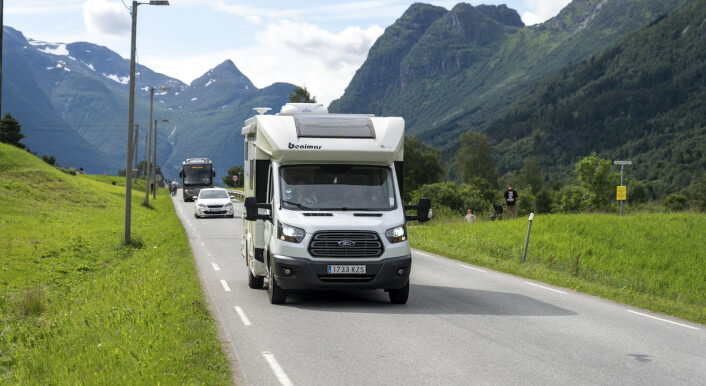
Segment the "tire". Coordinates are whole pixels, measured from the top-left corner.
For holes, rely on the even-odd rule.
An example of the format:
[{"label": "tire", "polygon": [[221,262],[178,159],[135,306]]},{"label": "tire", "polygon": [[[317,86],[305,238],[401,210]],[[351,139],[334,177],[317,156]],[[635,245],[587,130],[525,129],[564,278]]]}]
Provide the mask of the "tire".
[{"label": "tire", "polygon": [[393,304],[406,304],[408,300],[409,294],[409,281],[401,288],[399,289],[390,289],[388,293],[389,294],[390,302]]},{"label": "tire", "polygon": [[271,264],[268,274],[268,290],[267,290],[270,303],[273,304],[285,304],[287,295],[286,290],[285,290],[278,286],[274,277],[273,273],[274,269]]},{"label": "tire", "polygon": [[254,289],[260,289],[263,287],[264,281],[264,277],[262,277],[254,276],[249,268],[248,269],[248,282],[249,288]]}]

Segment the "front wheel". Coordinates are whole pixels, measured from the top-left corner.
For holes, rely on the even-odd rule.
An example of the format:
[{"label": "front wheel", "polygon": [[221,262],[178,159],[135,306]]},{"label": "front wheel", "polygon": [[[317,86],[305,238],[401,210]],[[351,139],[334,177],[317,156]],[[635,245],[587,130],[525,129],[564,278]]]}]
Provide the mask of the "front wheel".
[{"label": "front wheel", "polygon": [[254,289],[259,289],[263,287],[264,281],[264,277],[254,276],[250,270],[249,268],[248,271],[248,282],[249,288]]},{"label": "front wheel", "polygon": [[408,300],[409,294],[409,282],[408,280],[404,287],[397,289],[392,289],[388,290],[388,292],[391,303],[396,304],[406,304]]},{"label": "front wheel", "polygon": [[270,303],[273,304],[285,304],[287,295],[285,290],[278,286],[274,277],[274,268],[271,263],[268,275],[268,290],[267,290]]}]

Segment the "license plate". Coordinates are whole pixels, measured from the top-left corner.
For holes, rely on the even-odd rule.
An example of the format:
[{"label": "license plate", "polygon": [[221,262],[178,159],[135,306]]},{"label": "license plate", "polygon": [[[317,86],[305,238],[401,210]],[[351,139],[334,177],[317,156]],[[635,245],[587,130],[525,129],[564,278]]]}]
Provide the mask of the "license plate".
[{"label": "license plate", "polygon": [[366,274],[366,265],[327,265],[327,274]]}]

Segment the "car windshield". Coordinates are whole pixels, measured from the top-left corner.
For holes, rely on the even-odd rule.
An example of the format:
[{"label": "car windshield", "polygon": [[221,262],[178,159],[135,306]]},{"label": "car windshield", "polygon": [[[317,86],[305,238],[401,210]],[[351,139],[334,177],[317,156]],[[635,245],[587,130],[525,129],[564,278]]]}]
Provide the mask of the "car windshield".
[{"label": "car windshield", "polygon": [[184,184],[191,185],[202,185],[206,186],[212,184],[212,180],[211,165],[188,165],[183,167],[184,175]]},{"label": "car windshield", "polygon": [[396,208],[395,190],[393,186],[390,169],[385,167],[346,165],[300,165],[298,166],[283,166],[280,170],[282,207],[287,209],[300,210],[390,210]]},{"label": "car windshield", "polygon": [[223,190],[202,190],[199,194],[199,199],[212,199],[229,198],[229,196],[227,192]]}]

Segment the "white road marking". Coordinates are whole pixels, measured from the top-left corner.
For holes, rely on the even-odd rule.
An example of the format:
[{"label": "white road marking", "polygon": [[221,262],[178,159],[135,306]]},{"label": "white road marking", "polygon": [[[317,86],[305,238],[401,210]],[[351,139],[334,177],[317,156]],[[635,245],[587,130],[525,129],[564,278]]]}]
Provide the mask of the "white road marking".
[{"label": "white road marking", "polygon": [[279,364],[274,356],[271,352],[267,351],[263,351],[262,354],[267,361],[281,385],[286,386],[292,386],[293,384],[292,382]]},{"label": "white road marking", "polygon": [[566,292],[558,290],[544,286],[540,285],[525,281],[524,283],[527,284],[541,288],[552,291],[564,294],[566,294]]},{"label": "white road marking", "polygon": [[642,316],[654,319],[665,322],[684,327],[697,330],[700,330],[700,328],[695,327],[680,323],[661,318],[642,313],[635,311],[629,310],[625,310],[628,312]]},{"label": "white road marking", "polygon": [[221,283],[223,287],[226,292],[230,292],[231,290],[228,285],[226,281],[224,280],[220,280],[220,284]]},{"label": "white road marking", "polygon": [[246,315],[241,307],[237,306],[234,306],[235,310],[238,314],[241,320],[245,326],[249,326],[252,325],[252,324],[249,319]]},{"label": "white road marking", "polygon": [[206,248],[206,246],[204,242],[203,241],[200,243],[202,247]]},{"label": "white road marking", "polygon": [[480,269],[470,266],[462,264],[459,264],[460,266],[477,271],[485,273],[488,271]]},{"label": "white road marking", "polygon": [[220,268],[216,263],[212,262],[211,264],[214,270],[216,271],[220,271]]},{"label": "white road marking", "polygon": [[417,251],[414,252],[425,256],[431,257],[435,257],[434,256],[423,252]]}]

